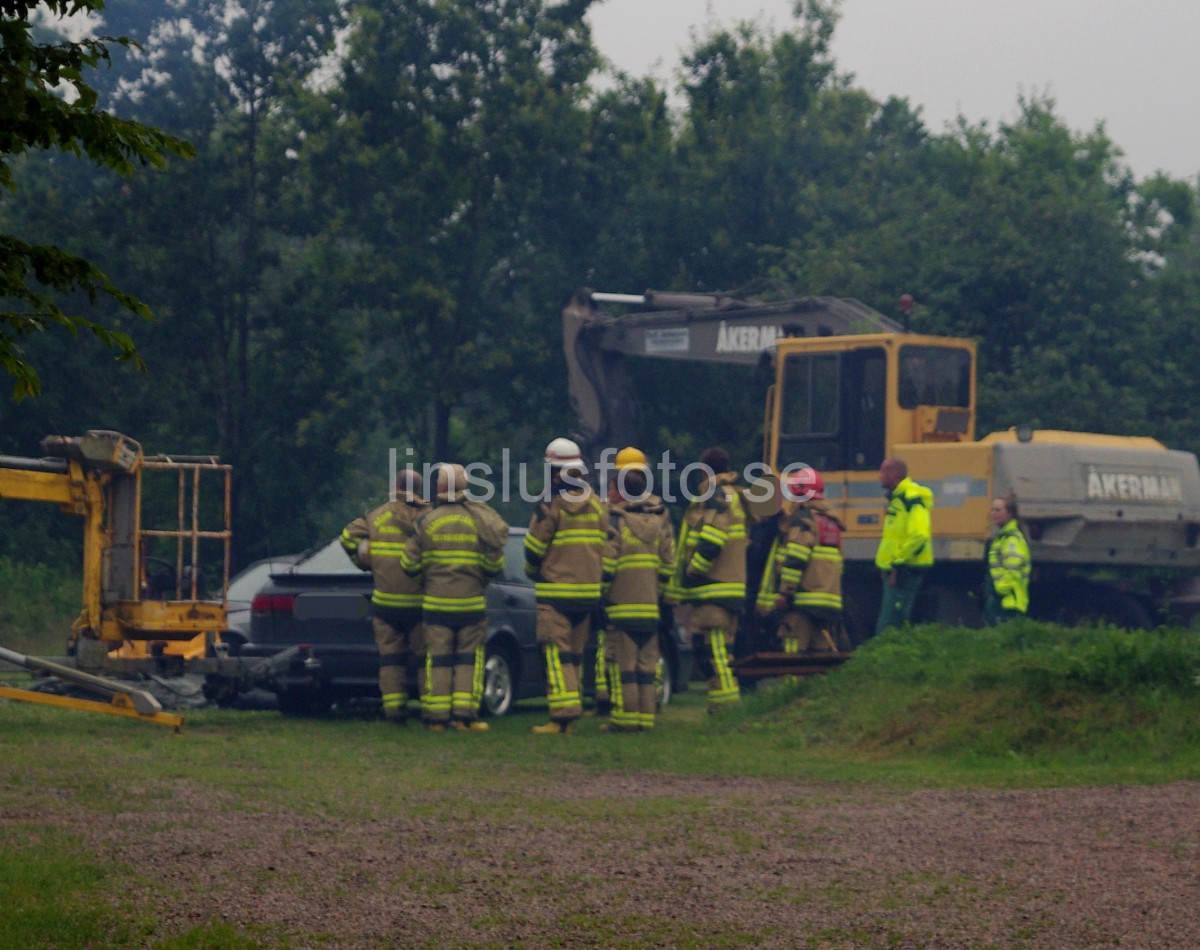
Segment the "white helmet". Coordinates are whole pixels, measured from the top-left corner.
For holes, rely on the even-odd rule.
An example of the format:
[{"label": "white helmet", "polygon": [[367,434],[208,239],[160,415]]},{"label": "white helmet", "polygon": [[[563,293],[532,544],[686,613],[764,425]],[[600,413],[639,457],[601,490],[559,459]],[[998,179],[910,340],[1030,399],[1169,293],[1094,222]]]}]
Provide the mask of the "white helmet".
[{"label": "white helmet", "polygon": [[564,437],[559,437],[552,440],[547,446],[545,452],[545,461],[553,468],[568,468],[583,470],[584,466],[580,449],[577,443]]}]

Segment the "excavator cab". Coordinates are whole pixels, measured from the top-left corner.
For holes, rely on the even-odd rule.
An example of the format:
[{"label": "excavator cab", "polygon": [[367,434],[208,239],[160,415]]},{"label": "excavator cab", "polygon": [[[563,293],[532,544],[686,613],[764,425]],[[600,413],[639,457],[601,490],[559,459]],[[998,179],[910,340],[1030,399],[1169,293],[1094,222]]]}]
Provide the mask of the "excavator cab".
[{"label": "excavator cab", "polygon": [[973,342],[932,337],[873,335],[850,338],[787,339],[778,341],[776,386],[771,409],[779,424],[768,426],[768,461],[778,470],[797,463],[806,463],[825,473],[877,471],[892,444],[971,441],[974,435],[975,351]]},{"label": "excavator cab", "polygon": [[[641,295],[605,294],[581,288],[572,295],[563,312],[563,338],[571,401],[578,417],[578,438],[590,462],[604,446],[628,444],[636,438],[637,398],[627,371],[626,358],[650,358],[747,367],[746,382],[776,380],[771,412],[789,426],[783,455],[813,451],[837,469],[868,466],[880,453],[888,419],[884,400],[895,401],[895,369],[889,366],[883,340],[904,335],[902,326],[858,301],[844,298],[811,297],[772,302],[747,301],[734,295],[646,292]],[[764,461],[773,462],[781,444],[769,418],[764,431]],[[613,304],[624,310],[614,314],[600,309]],[[816,457],[801,460],[820,468]],[[778,396],[786,390],[788,396],[781,406]],[[861,428],[861,438],[850,433]]]},{"label": "excavator cab", "polygon": [[852,536],[878,537],[880,512],[878,471],[891,446],[968,442],[974,439],[975,397],[975,344],[971,341],[910,334],[870,334],[861,336],[784,339],[777,341],[775,387],[768,398],[765,461],[776,473],[804,463],[820,470],[826,481],[826,497]]}]

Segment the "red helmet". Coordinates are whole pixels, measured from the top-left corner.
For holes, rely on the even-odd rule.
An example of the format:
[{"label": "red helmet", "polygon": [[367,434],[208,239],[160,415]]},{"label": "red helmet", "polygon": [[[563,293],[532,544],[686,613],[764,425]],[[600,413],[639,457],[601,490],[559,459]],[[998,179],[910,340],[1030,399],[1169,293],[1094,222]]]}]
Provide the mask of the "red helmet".
[{"label": "red helmet", "polygon": [[788,474],[786,480],[787,493],[792,500],[799,500],[824,499],[825,486],[823,478],[819,472],[809,466],[804,466],[799,469]]}]

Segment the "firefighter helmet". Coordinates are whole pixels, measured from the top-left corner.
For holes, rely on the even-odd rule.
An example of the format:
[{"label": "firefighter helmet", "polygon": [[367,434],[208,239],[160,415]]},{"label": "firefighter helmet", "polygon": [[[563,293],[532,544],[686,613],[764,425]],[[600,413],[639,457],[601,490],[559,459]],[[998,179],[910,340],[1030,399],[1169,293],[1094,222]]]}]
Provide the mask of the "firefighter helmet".
[{"label": "firefighter helmet", "polygon": [[545,462],[554,468],[582,470],[584,466],[579,446],[576,442],[563,437],[559,437],[552,440],[547,446],[545,452]]},{"label": "firefighter helmet", "polygon": [[792,500],[799,500],[824,499],[825,486],[823,478],[818,471],[809,466],[804,466],[799,469],[790,473],[787,477],[786,484],[787,492]]},{"label": "firefighter helmet", "polygon": [[646,455],[635,447],[630,446],[622,449],[615,455],[615,467],[617,471],[628,469],[648,470]]},{"label": "firefighter helmet", "polygon": [[468,481],[465,469],[462,465],[453,463],[440,463],[437,469],[437,479],[436,488],[438,497],[451,501],[459,500],[466,492],[468,485]]}]

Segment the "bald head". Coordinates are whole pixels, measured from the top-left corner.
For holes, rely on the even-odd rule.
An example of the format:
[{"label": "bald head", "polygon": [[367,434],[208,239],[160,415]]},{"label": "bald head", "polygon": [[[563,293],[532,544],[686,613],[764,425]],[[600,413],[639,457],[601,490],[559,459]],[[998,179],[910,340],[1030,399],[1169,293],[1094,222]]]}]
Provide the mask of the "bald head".
[{"label": "bald head", "polygon": [[901,458],[889,458],[884,460],[880,468],[879,479],[881,486],[890,493],[908,474],[907,463]]}]

